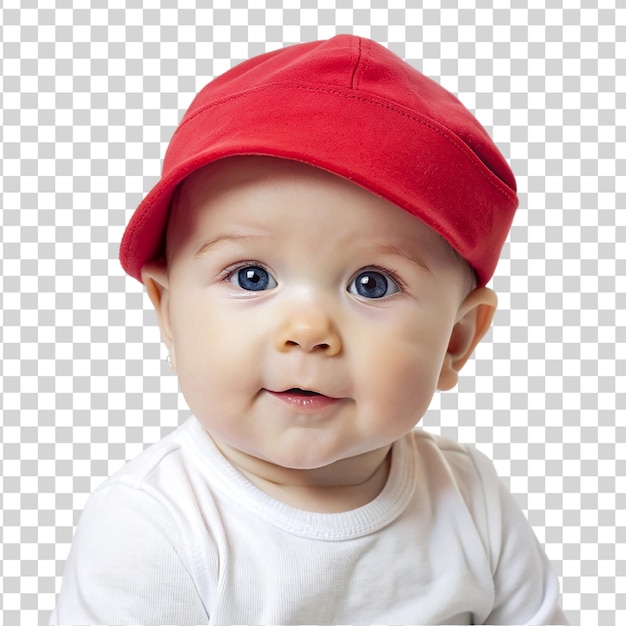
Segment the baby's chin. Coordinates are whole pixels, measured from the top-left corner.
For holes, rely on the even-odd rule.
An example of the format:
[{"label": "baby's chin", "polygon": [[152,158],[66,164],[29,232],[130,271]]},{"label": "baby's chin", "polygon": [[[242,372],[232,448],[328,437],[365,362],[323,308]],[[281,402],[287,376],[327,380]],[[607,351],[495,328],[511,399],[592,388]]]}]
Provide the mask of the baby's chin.
[{"label": "baby's chin", "polygon": [[283,475],[286,479],[300,477],[302,484],[308,483],[332,487],[337,485],[337,479],[342,478],[342,484],[358,484],[369,477],[384,461],[391,446],[386,446],[382,448],[370,449],[325,455],[319,454],[311,454],[310,449],[307,454],[297,455],[279,455],[268,458],[258,459],[259,463],[271,466],[278,476]]},{"label": "baby's chin", "polygon": [[257,462],[271,464],[278,471],[283,470],[287,472],[318,472],[326,470],[333,470],[336,465],[348,462],[354,456],[350,455],[325,455],[315,454],[297,455],[287,454],[285,455],[274,455],[270,457],[256,457]]}]

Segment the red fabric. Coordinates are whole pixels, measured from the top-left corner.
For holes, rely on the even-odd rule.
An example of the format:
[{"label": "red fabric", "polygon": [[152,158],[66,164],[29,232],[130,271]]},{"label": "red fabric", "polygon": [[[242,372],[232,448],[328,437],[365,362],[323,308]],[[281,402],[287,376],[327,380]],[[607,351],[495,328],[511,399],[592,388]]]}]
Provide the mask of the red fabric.
[{"label": "red fabric", "polygon": [[515,179],[507,163],[478,121],[454,96],[376,42],[348,35],[341,35],[329,40],[296,45],[252,58],[212,81],[196,96],[172,138],[164,160],[162,178],[143,200],[130,220],[122,240],[119,257],[125,270],[140,281],[142,264],[161,255],[169,205],[176,186],[194,170],[210,162],[232,155],[257,154],[298,160],[340,175],[400,206],[439,232],[475,269],[481,286],[491,278],[518,204]]}]

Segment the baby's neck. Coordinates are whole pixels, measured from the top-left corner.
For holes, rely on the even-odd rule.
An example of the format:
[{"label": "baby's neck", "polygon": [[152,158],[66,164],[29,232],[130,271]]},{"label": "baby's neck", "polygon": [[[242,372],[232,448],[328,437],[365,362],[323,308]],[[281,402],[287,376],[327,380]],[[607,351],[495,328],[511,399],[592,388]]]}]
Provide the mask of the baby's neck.
[{"label": "baby's neck", "polygon": [[252,484],[275,499],[295,508],[320,513],[338,513],[356,509],[369,503],[380,494],[387,482],[391,463],[391,445],[355,458],[342,460],[326,467],[310,470],[302,470],[279,467],[264,462],[258,463],[258,459],[251,463],[249,459],[234,457],[218,443],[222,452]]}]

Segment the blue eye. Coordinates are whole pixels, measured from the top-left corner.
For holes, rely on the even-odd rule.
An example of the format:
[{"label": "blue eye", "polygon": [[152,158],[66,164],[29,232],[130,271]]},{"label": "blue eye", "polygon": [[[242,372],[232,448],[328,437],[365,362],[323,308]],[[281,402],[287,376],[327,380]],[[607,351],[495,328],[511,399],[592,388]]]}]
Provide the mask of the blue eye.
[{"label": "blue eye", "polygon": [[398,285],[390,278],[380,271],[371,270],[367,270],[361,272],[353,279],[348,288],[349,292],[355,295],[370,299],[380,299],[391,295],[400,291]]},{"label": "blue eye", "polygon": [[237,285],[242,289],[249,291],[261,291],[277,287],[276,281],[270,273],[262,267],[254,265],[241,267],[229,274],[229,281]]}]

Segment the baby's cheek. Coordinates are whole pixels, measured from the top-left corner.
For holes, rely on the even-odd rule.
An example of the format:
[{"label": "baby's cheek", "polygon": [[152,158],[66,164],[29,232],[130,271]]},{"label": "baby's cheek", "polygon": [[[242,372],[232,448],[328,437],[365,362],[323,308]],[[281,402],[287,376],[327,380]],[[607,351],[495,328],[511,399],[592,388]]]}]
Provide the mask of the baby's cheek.
[{"label": "baby's cheek", "polygon": [[439,356],[434,354],[431,347],[421,347],[407,341],[389,342],[387,349],[369,351],[362,362],[365,370],[363,375],[366,393],[370,396],[372,401],[385,402],[391,404],[402,404],[409,403],[414,406],[428,406],[438,378],[439,368]]}]

